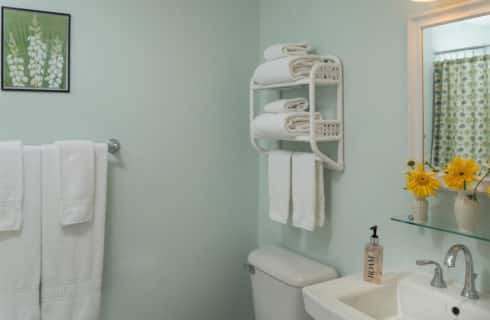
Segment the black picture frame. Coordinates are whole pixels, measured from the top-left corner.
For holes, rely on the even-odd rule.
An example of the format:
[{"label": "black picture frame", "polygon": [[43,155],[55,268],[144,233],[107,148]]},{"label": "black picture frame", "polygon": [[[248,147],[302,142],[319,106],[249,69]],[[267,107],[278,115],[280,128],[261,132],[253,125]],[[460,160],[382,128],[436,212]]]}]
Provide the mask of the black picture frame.
[{"label": "black picture frame", "polygon": [[[0,66],[1,74],[1,91],[27,92],[59,93],[70,93],[71,87],[71,14],[67,13],[56,12],[22,8],[6,6],[1,6],[1,41],[0,58],[1,68]],[[33,88],[7,87],[5,84],[4,58],[5,48],[5,11],[12,10],[22,11],[34,13],[63,16],[68,19],[67,33],[66,48],[67,52],[66,56],[68,61],[66,61],[66,74],[65,78],[66,84],[66,88],[60,89]]]}]

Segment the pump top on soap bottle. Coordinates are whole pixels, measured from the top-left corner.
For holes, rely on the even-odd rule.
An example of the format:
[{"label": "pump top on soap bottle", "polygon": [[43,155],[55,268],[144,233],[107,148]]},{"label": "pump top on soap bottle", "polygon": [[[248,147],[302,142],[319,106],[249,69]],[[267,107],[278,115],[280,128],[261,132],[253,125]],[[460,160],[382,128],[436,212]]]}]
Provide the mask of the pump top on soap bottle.
[{"label": "pump top on soap bottle", "polygon": [[374,245],[378,245],[379,243],[379,236],[377,234],[378,230],[378,226],[373,226],[369,229],[372,231],[372,235],[370,239],[370,244]]},{"label": "pump top on soap bottle", "polygon": [[369,242],[365,247],[364,276],[364,281],[380,284],[382,280],[383,270],[383,246],[379,245],[378,226],[372,226],[370,229],[372,232]]}]

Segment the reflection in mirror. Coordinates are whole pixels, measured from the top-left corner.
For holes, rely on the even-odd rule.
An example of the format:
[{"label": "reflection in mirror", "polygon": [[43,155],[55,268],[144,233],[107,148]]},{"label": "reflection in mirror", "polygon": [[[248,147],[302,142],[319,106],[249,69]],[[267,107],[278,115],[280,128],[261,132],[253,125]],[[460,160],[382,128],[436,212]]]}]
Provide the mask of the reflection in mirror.
[{"label": "reflection in mirror", "polygon": [[424,152],[425,160],[439,167],[443,167],[456,156],[475,159],[480,165],[485,164],[490,157],[490,116],[489,95],[490,83],[489,78],[490,56],[490,16],[484,16],[436,26],[425,29],[423,35],[424,57]]}]

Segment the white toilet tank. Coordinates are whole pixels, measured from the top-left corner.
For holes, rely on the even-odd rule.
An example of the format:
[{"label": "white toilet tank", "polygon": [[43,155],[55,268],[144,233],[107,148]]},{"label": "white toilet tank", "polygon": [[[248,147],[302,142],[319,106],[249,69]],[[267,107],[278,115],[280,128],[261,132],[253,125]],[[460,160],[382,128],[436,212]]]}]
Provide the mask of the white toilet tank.
[{"label": "white toilet tank", "polygon": [[333,279],[338,277],[337,273],[334,269],[284,249],[276,247],[265,247],[254,251],[249,254],[248,261],[250,267],[255,315],[255,320],[311,320],[312,318],[305,311],[302,293],[302,288],[311,285]]}]

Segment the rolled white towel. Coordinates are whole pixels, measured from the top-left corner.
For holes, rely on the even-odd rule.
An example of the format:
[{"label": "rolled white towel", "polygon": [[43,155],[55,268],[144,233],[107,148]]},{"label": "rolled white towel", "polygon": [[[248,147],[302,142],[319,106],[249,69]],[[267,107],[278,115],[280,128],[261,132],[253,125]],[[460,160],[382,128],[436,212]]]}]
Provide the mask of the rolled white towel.
[{"label": "rolled white towel", "polygon": [[[310,120],[308,112],[296,112],[292,113],[265,113],[258,116],[252,121],[251,128],[253,135],[257,138],[288,139],[291,139],[300,136],[308,135],[310,128]],[[318,112],[315,115],[315,120],[320,120],[321,116]]]},{"label": "rolled white towel", "polygon": [[277,100],[267,104],[264,108],[265,112],[271,113],[292,112],[297,112],[306,111],[308,108],[308,100],[305,98],[294,98],[292,99],[287,99]]},{"label": "rolled white towel", "polygon": [[323,62],[323,60],[320,56],[308,55],[303,56],[291,56],[266,62],[258,66],[255,71],[255,83],[265,85],[269,84],[284,83],[295,81],[309,76],[312,68],[315,63]]},{"label": "rolled white towel", "polygon": [[264,52],[264,58],[269,61],[293,55],[303,55],[308,54],[312,50],[311,46],[306,43],[282,43],[278,44],[274,44],[268,47]]}]

